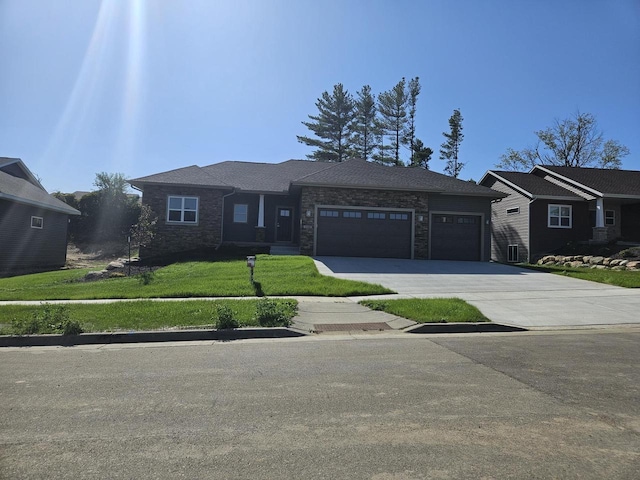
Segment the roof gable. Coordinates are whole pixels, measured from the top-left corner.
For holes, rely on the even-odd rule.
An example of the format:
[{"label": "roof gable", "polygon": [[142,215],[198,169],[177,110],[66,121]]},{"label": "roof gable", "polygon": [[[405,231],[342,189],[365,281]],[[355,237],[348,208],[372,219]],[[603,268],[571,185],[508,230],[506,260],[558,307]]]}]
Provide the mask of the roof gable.
[{"label": "roof gable", "polygon": [[625,197],[640,198],[640,171],[611,169],[587,168],[577,167],[547,166],[541,165],[533,168],[531,173],[537,173],[548,174],[564,182],[598,196],[609,197]]},{"label": "roof gable", "polygon": [[507,185],[530,199],[538,198],[559,199],[569,199],[578,200],[581,198],[570,191],[546,180],[544,178],[528,173],[519,172],[497,171],[489,170],[482,179],[480,183],[483,184],[487,182],[488,175]]},{"label": "roof gable", "polygon": [[[46,191],[24,164],[18,158],[18,162],[7,162],[0,165],[0,199],[33,206],[70,215],[78,215],[81,213],[60,200],[49,194]],[[15,170],[17,166],[20,170]]]}]

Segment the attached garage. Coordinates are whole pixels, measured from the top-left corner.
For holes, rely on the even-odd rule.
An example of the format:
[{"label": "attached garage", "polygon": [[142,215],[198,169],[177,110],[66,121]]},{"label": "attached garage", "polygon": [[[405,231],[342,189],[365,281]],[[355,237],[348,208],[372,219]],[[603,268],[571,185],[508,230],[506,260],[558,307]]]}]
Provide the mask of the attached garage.
[{"label": "attached garage", "polygon": [[413,212],[408,210],[392,210],[350,207],[318,207],[316,233],[316,255],[366,257],[407,258],[412,258],[412,238]]},{"label": "attached garage", "polygon": [[482,215],[435,213],[431,215],[431,253],[430,258],[436,260],[451,260],[478,261],[482,260]]}]

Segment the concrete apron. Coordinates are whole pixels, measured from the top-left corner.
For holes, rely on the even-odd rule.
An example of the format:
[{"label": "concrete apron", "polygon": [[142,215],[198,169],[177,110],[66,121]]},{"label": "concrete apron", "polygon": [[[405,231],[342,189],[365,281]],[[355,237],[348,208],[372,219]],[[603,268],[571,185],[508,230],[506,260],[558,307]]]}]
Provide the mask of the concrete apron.
[{"label": "concrete apron", "polygon": [[[396,291],[396,295],[375,296],[376,299],[393,298],[417,298],[458,297],[477,307],[487,318],[496,323],[527,328],[573,328],[621,325],[640,325],[640,289],[623,288],[504,265],[484,262],[413,261],[408,260],[323,257],[314,260],[320,273],[346,279],[377,283]],[[368,297],[353,297],[354,302]]]},{"label": "concrete apron", "polygon": [[377,332],[399,330],[415,325],[415,322],[380,311],[373,311],[352,301],[327,301],[315,302],[301,301],[298,305],[298,314],[293,320],[293,328],[304,332],[321,333],[343,333],[351,331],[365,332]]}]

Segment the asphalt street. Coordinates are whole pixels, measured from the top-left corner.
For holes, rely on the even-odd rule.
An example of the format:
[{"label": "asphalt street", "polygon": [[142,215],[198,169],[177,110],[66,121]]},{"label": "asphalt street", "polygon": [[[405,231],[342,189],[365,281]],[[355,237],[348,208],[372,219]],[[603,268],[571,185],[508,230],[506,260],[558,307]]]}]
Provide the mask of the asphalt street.
[{"label": "asphalt street", "polygon": [[629,327],[590,331],[418,336],[405,334],[331,335],[294,339],[107,346],[0,348],[0,478],[91,478],[352,479],[488,479],[492,478],[637,479],[640,465],[640,328]]}]

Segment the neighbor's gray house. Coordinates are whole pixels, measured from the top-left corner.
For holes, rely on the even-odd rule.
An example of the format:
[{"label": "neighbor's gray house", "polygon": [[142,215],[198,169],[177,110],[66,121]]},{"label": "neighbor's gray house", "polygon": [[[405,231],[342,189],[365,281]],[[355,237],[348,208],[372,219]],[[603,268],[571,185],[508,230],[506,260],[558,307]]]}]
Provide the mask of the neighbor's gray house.
[{"label": "neighbor's gray house", "polygon": [[130,180],[129,184],[143,192],[142,204],[149,205],[159,218],[156,235],[151,245],[142,251],[142,256],[159,256],[171,253],[206,248],[216,248],[222,244],[295,246],[302,255],[316,255],[488,261],[490,257],[490,229],[491,201],[506,195],[492,189],[419,168],[385,166],[357,159],[337,163],[291,160],[275,164],[228,161],[203,167],[192,166]]},{"label": "neighbor's gray house", "polygon": [[570,242],[604,243],[616,240],[640,241],[640,171],[550,166],[535,166],[529,173],[496,171],[488,171],[478,183],[508,195],[492,205],[492,259],[502,262],[534,261],[537,257],[555,251]]},{"label": "neighbor's gray house", "polygon": [[0,158],[0,273],[9,273],[14,271],[51,269],[63,266],[66,262],[67,240],[67,231],[69,215],[80,215],[80,212],[47,193],[40,183],[20,159],[10,158]]}]

